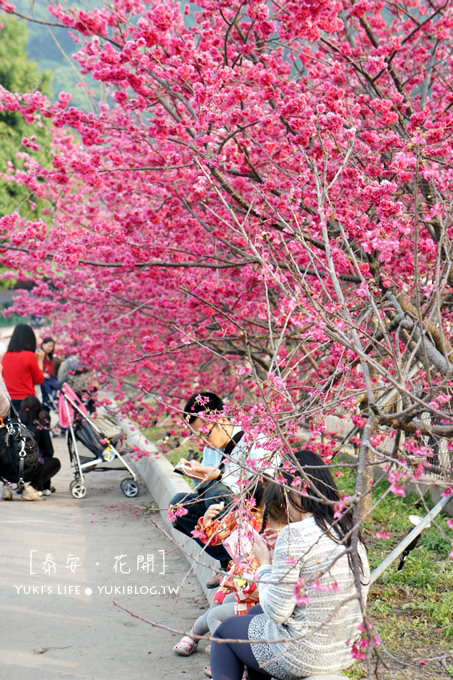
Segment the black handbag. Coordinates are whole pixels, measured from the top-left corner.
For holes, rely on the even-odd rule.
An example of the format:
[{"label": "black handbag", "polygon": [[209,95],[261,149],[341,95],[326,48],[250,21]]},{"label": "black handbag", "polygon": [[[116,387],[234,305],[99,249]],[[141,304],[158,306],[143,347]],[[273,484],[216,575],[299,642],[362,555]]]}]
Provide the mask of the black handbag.
[{"label": "black handbag", "polygon": [[0,429],[0,476],[12,483],[18,483],[19,487],[24,484],[39,464],[39,448],[35,439],[31,433],[20,420],[15,420],[5,419]]}]

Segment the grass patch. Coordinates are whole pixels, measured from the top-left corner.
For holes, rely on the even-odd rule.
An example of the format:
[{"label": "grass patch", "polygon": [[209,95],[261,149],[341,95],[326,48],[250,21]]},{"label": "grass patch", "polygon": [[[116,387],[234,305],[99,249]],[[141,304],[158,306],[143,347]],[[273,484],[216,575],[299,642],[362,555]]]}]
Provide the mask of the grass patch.
[{"label": "grass patch", "polygon": [[[164,423],[143,430],[145,436],[156,445],[159,450],[174,467],[181,458],[188,459],[194,457],[201,460],[201,452],[195,442],[190,438],[184,438],[177,435],[172,433],[177,432]],[[184,476],[184,478],[191,487],[195,486],[192,479]]]},{"label": "grass patch", "polygon": [[[445,518],[438,516],[422,534],[418,544],[410,553],[402,569],[398,572],[399,558],[391,565],[371,587],[368,601],[370,616],[383,644],[373,676],[383,680],[394,680],[418,678],[453,678],[453,562],[448,556],[451,550],[451,541],[444,537],[451,535]],[[371,571],[378,566],[382,561],[404,537],[412,526],[408,518],[411,513],[423,517],[433,505],[427,496],[424,501],[414,494],[408,494],[404,499],[389,493],[374,510],[372,519],[364,523],[363,534],[367,545]],[[363,663],[356,662],[345,674],[352,680],[357,680],[367,677]],[[340,478],[339,486],[347,493],[351,493],[354,480],[351,472]],[[386,482],[379,482],[374,490],[373,501],[377,501],[389,486]],[[380,531],[386,531],[389,539],[378,539],[375,534]],[[396,659],[409,665],[398,664]]]}]

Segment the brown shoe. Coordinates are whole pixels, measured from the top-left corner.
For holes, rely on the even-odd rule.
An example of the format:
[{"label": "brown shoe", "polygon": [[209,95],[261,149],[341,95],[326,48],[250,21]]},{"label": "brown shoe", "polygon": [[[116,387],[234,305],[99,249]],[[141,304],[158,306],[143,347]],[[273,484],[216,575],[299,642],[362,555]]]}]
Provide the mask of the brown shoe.
[{"label": "brown shoe", "polygon": [[13,496],[11,487],[10,486],[5,484],[3,488],[3,490],[2,499],[5,501],[9,501],[13,500]]},{"label": "brown shoe", "polygon": [[42,493],[33,488],[31,485],[27,485],[29,486],[24,487],[23,491],[20,497],[22,500],[33,501],[41,501],[43,500]]},{"label": "brown shoe", "polygon": [[220,572],[215,572],[211,578],[206,584],[207,589],[213,589],[219,587],[220,583],[224,576],[225,576],[226,572],[225,570],[221,570]]}]

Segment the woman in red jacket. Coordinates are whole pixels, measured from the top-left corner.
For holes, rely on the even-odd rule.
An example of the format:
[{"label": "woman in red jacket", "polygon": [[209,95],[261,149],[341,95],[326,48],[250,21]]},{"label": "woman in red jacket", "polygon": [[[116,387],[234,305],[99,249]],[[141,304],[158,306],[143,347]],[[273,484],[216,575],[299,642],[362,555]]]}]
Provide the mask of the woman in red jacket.
[{"label": "woman in red jacket", "polygon": [[43,339],[40,346],[44,353],[43,367],[44,375],[44,380],[41,386],[42,402],[44,409],[50,412],[52,409],[57,410],[57,402],[58,404],[57,392],[59,385],[57,377],[56,377],[58,368],[62,361],[54,356],[55,346],[55,342],[53,338],[49,336]]},{"label": "woman in red jacket", "polygon": [[2,359],[3,378],[14,408],[18,411],[22,400],[28,396],[35,396],[35,386],[43,383],[44,377],[43,366],[44,352],[40,349],[36,351],[36,338],[33,330],[28,324],[19,324],[15,328],[11,337],[7,350]]}]

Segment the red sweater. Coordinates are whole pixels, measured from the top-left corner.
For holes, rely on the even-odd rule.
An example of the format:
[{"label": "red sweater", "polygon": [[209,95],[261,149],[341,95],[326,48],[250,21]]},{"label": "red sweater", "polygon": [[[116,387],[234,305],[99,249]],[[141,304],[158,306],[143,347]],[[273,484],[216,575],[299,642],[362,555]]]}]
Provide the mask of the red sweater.
[{"label": "red sweater", "polygon": [[44,376],[43,371],[39,368],[36,356],[32,351],[25,351],[18,352],[9,352],[5,353],[2,360],[3,372],[3,378],[11,399],[17,400],[21,400],[28,396],[35,396],[35,385],[43,384]]},{"label": "red sweater", "polygon": [[43,370],[44,372],[49,374],[50,375],[54,375],[53,364],[53,360],[48,358],[44,358],[43,363]]}]

